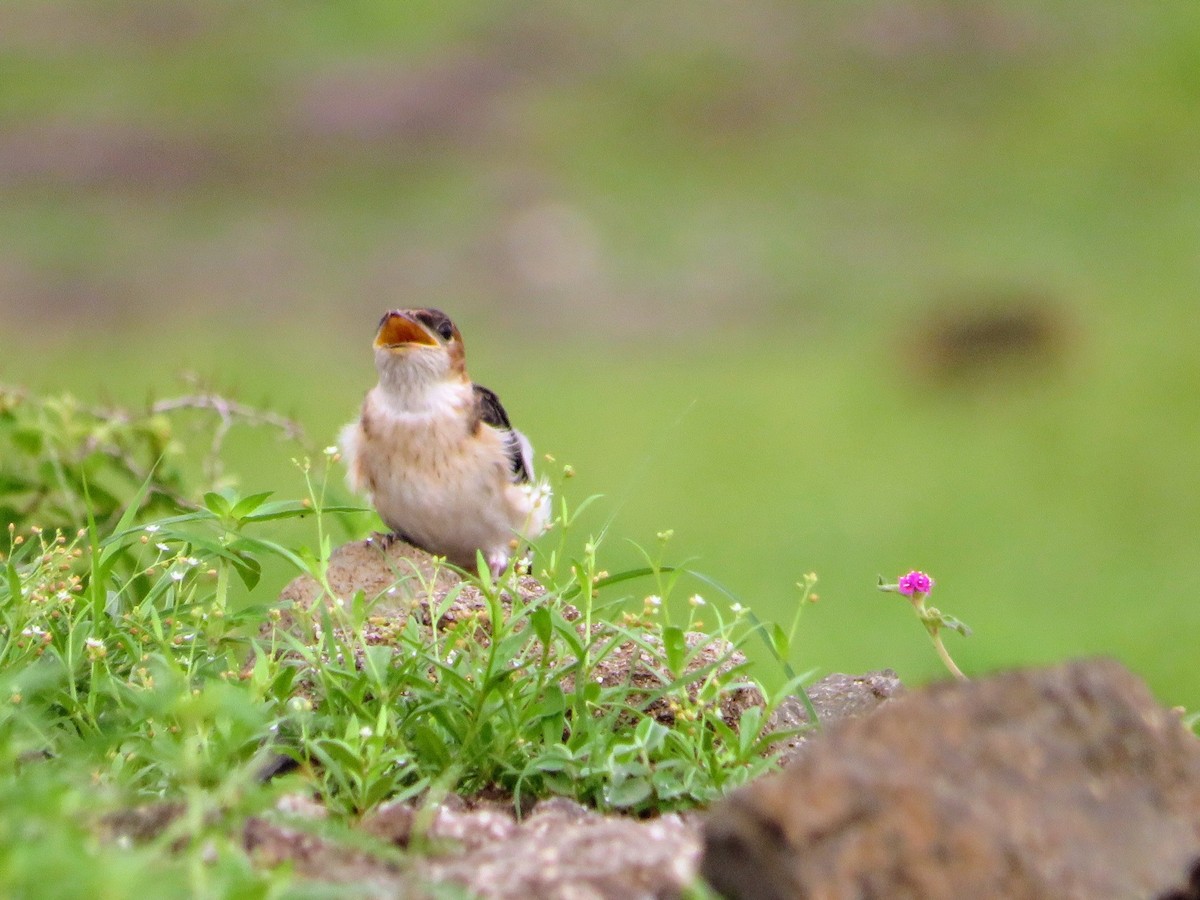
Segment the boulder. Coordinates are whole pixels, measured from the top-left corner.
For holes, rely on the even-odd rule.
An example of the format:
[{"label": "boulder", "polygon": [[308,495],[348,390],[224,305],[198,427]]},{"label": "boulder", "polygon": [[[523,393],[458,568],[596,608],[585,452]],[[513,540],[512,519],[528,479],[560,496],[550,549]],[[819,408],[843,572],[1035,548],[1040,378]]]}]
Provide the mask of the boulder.
[{"label": "boulder", "polygon": [[838,723],[808,745],[786,769],[739,789],[711,811],[704,828],[703,875],[724,897],[761,900],[789,898],[1141,898],[1179,895],[1200,852],[1200,742],[1182,726],[1177,715],[1156,703],[1143,683],[1116,662],[1097,660],[1001,674],[977,682],[939,684],[886,703],[868,717]]}]

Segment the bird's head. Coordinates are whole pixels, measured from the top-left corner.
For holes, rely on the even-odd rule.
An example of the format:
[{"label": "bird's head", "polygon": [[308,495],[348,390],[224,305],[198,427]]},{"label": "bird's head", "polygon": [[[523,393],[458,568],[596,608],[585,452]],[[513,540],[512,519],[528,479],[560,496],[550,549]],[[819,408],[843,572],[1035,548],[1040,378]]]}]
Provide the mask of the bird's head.
[{"label": "bird's head", "polygon": [[437,309],[390,310],[381,318],[374,342],[376,363],[382,382],[408,387],[447,381],[466,380],[465,362],[462,338],[457,328],[447,315]]}]

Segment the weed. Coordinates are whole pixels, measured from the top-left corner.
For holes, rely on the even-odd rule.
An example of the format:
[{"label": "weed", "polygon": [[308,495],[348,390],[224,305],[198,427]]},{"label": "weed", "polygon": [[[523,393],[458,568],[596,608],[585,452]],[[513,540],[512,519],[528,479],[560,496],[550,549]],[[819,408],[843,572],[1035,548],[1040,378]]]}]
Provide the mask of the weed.
[{"label": "weed", "polygon": [[[350,509],[327,501],[335,453],[301,464],[309,496],[291,502],[211,484],[190,491],[171,464],[166,414],[101,416],[64,401],[44,401],[9,392],[4,421],[9,440],[24,448],[7,496],[25,498],[0,541],[0,791],[18,798],[17,781],[36,786],[7,818],[49,831],[61,815],[73,821],[44,852],[61,852],[63,842],[88,843],[100,811],[167,803],[174,812],[150,845],[167,855],[136,848],[85,857],[98,883],[129,866],[145,876],[149,864],[173,870],[181,893],[271,881],[251,868],[238,844],[236,822],[270,813],[281,788],[257,777],[282,752],[302,763],[305,782],[338,821],[350,822],[385,801],[421,797],[427,804],[448,793],[510,795],[518,809],[532,798],[561,793],[600,808],[641,814],[701,805],[772,765],[769,715],[795,681],[766,697],[736,649],[758,628],[739,605],[723,611],[697,594],[674,603],[690,570],[662,562],[668,534],[642,567],[613,574],[603,571],[599,539],[572,555],[568,536],[587,500],[572,509],[560,485],[557,521],[539,554],[538,580],[510,569],[497,579],[487,569],[447,579],[438,560],[430,577],[398,573],[394,583],[423,599],[425,615],[377,616],[379,596],[339,596],[328,576],[332,545],[328,517]],[[262,593],[261,574],[266,561],[281,561],[316,584],[318,602],[284,612]],[[316,551],[274,540],[272,524],[306,516],[316,525]],[[0,860],[11,869],[30,865],[42,850],[29,846]],[[122,488],[95,489],[94,478],[115,465]],[[105,426],[116,453],[84,449]],[[627,591],[641,579],[657,591],[639,600]],[[36,514],[49,514],[53,527],[31,523]]]}]

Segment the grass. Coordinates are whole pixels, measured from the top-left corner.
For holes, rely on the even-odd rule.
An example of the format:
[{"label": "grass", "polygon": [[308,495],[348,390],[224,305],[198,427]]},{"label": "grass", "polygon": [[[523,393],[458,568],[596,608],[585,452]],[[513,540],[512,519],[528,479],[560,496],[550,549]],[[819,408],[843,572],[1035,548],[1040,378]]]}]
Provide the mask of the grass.
[{"label": "grass", "polygon": [[[11,165],[0,205],[0,330],[0,381],[132,404],[176,392],[180,370],[304,422],[315,455],[351,415],[373,376],[365,343],[382,307],[422,303],[446,307],[465,332],[474,377],[496,389],[537,448],[575,466],[577,491],[607,495],[584,512],[572,554],[581,557],[586,535],[607,531],[606,565],[615,572],[643,562],[616,534],[653,547],[658,530],[674,528],[672,546],[766,619],[791,619],[805,572],[818,572],[820,603],[806,611],[789,660],[796,668],[855,671],[892,665],[911,683],[943,674],[905,610],[875,590],[875,580],[921,567],[939,581],[931,602],[963,616],[976,635],[945,640],[968,674],[1085,654],[1113,654],[1146,677],[1163,702],[1200,707],[1193,655],[1200,619],[1191,597],[1200,493],[1192,458],[1200,430],[1193,335],[1199,331],[1195,104],[1200,84],[1200,7],[1184,1],[1137,9],[1121,3],[857,4],[696,10],[682,5],[600,12],[549,2],[525,17],[509,10],[370,2],[232,18],[203,2],[147,31],[141,5],[114,0],[103,23],[82,4],[56,4],[63,32],[0,28],[0,128],[19,137],[50,123],[111,126],[161,132],[220,164],[146,184],[113,171],[80,174],[51,152],[32,176]],[[481,62],[498,92],[439,101],[477,110],[460,131],[418,126],[324,133],[300,114],[331,75],[379,65],[379,87],[439,83],[465,59]],[[1054,351],[959,379],[929,377],[930,315],[1030,297],[1065,328]],[[236,428],[225,450],[241,491],[303,497],[303,480],[267,431]],[[515,223],[547,209],[567,213],[565,256],[588,263],[548,283],[528,280],[513,248]],[[257,592],[270,597],[296,567],[269,555]],[[303,522],[282,523],[281,546],[312,542]],[[41,23],[52,8],[25,0],[5,6]]]},{"label": "grass", "polygon": [[[516,421],[545,450],[576,466],[580,491],[607,495],[590,509],[585,532],[604,528],[649,545],[663,527],[675,528],[674,546],[766,618],[789,619],[797,596],[793,585],[808,571],[819,573],[821,602],[807,613],[791,661],[799,668],[852,671],[893,666],[910,682],[940,676],[941,670],[903,612],[873,590],[877,574],[893,577],[915,566],[931,572],[940,583],[932,601],[961,615],[977,632],[968,642],[949,635],[953,654],[968,673],[1087,654],[1114,654],[1145,676],[1165,703],[1199,706],[1186,639],[1199,625],[1187,593],[1197,492],[1187,456],[1200,427],[1190,398],[1199,387],[1186,336],[1194,331],[1185,313],[1165,333],[1158,318],[1130,313],[1081,320],[1063,356],[1049,367],[1015,368],[963,384],[928,382],[913,370],[907,335],[920,336],[919,323],[863,327],[817,344],[783,335],[759,339],[733,334],[694,350],[686,344],[629,343],[545,348],[534,365],[519,364],[505,351],[520,337],[463,324],[477,378],[500,391]],[[78,390],[101,382],[113,396],[136,400],[150,383],[169,386],[175,366],[232,374],[246,357],[288,377],[231,375],[228,383],[249,399],[271,398],[305,422],[317,448],[330,441],[372,378],[361,335],[329,336],[311,374],[289,361],[288,347],[305,346],[306,335],[279,326],[272,348],[240,346],[235,338],[194,330],[175,356],[121,377],[104,366],[111,342],[71,348]],[[301,487],[287,466],[272,463],[273,439],[248,428],[231,434],[229,449],[247,483],[295,496]],[[49,355],[22,365],[30,382],[57,388],[70,380]],[[638,555],[620,541],[608,542],[612,568],[638,565]],[[267,574],[279,586],[285,573]]]},{"label": "grass", "polygon": [[[0,873],[14,895],[38,894],[40,866],[82,867],[94,889],[124,896],[128,886],[162,878],[165,891],[182,895],[269,894],[288,885],[287,871],[254,870],[238,843],[246,816],[280,817],[273,807],[282,790],[311,792],[330,811],[332,827],[349,825],[389,800],[502,793],[519,808],[529,799],[562,793],[601,809],[640,813],[698,806],[771,766],[768,714],[799,683],[794,679],[727,721],[727,700],[758,686],[732,652],[756,631],[744,610],[693,599],[684,618],[674,618],[669,598],[684,587],[683,570],[664,564],[662,545],[629,571],[603,572],[596,539],[573,551],[579,513],[560,484],[555,526],[536,559],[545,594],[519,585],[512,570],[497,582],[486,572],[443,593],[400,573],[396,583],[429,597],[429,617],[438,624],[469,589],[479,597],[474,608],[430,629],[413,617],[378,617],[373,608],[380,597],[334,595],[325,576],[339,517],[356,513],[326,500],[332,454],[298,464],[307,495],[296,502],[194,485],[188,474],[195,462],[176,441],[176,419],[195,410],[142,415],[104,412],[20,392],[4,392],[0,420],[6,463],[2,495],[10,521],[0,554],[0,791],[16,802],[20,783],[29,793],[9,808]],[[145,804],[176,804],[176,814],[146,848],[96,843],[110,813]],[[325,592],[322,603],[282,610],[262,576],[268,561],[309,577]],[[263,785],[256,775],[280,752],[305,764],[305,775]],[[625,677],[609,661],[631,646],[647,660],[646,678]],[[281,543],[273,530],[288,521],[303,529],[306,544]],[[657,594],[644,602],[629,591],[641,583]]]},{"label": "grass", "polygon": [[[1200,432],[1196,236],[1200,8],[1195,4],[899,4],[598,9],[548,2],[526,13],[467,4],[358,3],[228,15],[219,5],[10,1],[0,43],[0,382],[139,410],[150,399],[197,392],[178,373],[302,423],[304,446],[279,441],[276,429],[237,424],[224,440],[222,472],[201,473],[213,421],[206,411],[171,416],[168,442],[186,451],[179,470],[157,469],[160,503],[118,528],[157,455],[158,425],[123,435],[134,469],[92,462],[89,485],[1,537],[4,629],[0,655],[0,869],[10,893],[43,896],[281,896],[300,890],[285,871],[256,871],[230,838],[242,816],[270,813],[279,790],[253,780],[266,746],[323,761],[306,783],[335,811],[334,836],[385,797],[495,782],[521,792],[569,791],[594,804],[634,809],[695,804],[756,771],[747,747],[697,709],[703,728],[663,730],[644,714],[621,729],[604,729],[629,696],[555,693],[554,678],[627,632],[655,647],[665,669],[679,671],[677,630],[699,615],[740,641],[748,624],[727,614],[730,600],[799,629],[773,646],[794,670],[855,671],[891,666],[910,684],[946,674],[908,611],[875,583],[920,567],[938,580],[930,602],[970,623],[974,636],[942,635],[967,674],[1088,654],[1113,654],[1147,678],[1161,701],[1200,709],[1193,651],[1200,620],[1192,594],[1200,498],[1193,457]],[[647,569],[641,551],[671,527],[670,554],[718,582],[684,581],[653,616],[640,599],[661,590],[653,577],[607,584],[591,611],[607,628],[586,647],[550,612],[552,660],[500,678],[546,631],[546,607],[527,605],[487,618],[501,629],[456,658],[404,631],[411,664],[348,666],[372,622],[351,603],[331,644],[308,646],[271,629],[270,601],[297,571],[318,574],[328,546],[298,500],[312,496],[294,457],[318,461],[373,379],[366,343],[383,307],[416,304],[445,307],[465,332],[473,376],[496,390],[537,448],[578,470],[565,497],[604,494],[540,548],[555,608],[598,573]],[[928,365],[939,311],[958,315],[1030,297],[1064,329],[1060,343],[959,378]],[[319,125],[322,92],[353,72],[431,112],[376,130],[369,117],[340,132]],[[96,839],[96,814],[167,797],[187,813],[150,845],[117,846]],[[539,282],[516,248],[522,227],[548,222],[558,270]],[[11,472],[46,481],[32,437],[0,457],[0,492]],[[788,678],[755,637],[748,672],[774,696]],[[370,516],[321,516],[330,544],[369,529]],[[482,92],[428,98],[470,64],[480,65]],[[553,739],[592,702],[611,704],[571,741]],[[69,135],[22,152],[23,141],[65,125]],[[332,473],[323,503],[355,504]],[[250,521],[278,497],[289,519]],[[816,571],[819,603],[802,605],[806,573]],[[138,155],[138,135],[163,141],[152,160]],[[447,129],[437,110],[474,110]],[[75,417],[77,442],[99,424]],[[36,428],[63,431],[50,409]]]}]

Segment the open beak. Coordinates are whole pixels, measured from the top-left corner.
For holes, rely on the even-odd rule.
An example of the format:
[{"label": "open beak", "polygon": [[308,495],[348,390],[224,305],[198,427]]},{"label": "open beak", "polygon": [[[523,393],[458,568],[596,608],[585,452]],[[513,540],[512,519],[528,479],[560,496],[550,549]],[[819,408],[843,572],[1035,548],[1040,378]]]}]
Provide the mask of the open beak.
[{"label": "open beak", "polygon": [[393,311],[386,314],[380,324],[374,343],[374,347],[396,349],[412,345],[437,346],[437,339],[428,332],[424,326],[401,311]]}]

